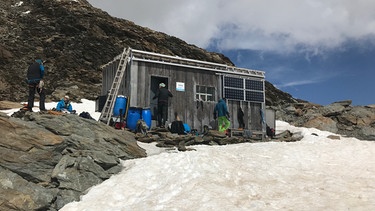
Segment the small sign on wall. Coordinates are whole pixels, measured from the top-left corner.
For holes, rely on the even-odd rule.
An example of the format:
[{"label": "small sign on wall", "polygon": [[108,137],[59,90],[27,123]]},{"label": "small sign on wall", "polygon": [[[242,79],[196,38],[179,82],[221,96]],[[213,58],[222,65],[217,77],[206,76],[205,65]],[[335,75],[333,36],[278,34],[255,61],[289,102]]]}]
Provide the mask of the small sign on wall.
[{"label": "small sign on wall", "polygon": [[181,82],[176,82],[176,91],[180,91],[184,92],[185,90],[185,83]]}]

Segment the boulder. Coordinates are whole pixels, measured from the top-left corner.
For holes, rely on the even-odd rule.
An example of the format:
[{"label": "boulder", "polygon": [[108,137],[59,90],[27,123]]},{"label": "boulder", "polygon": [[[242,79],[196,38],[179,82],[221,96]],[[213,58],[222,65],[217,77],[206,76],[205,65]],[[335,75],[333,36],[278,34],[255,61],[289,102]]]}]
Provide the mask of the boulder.
[{"label": "boulder", "polygon": [[340,136],[334,135],[328,135],[327,138],[334,140],[340,140],[341,139]]},{"label": "boulder", "polygon": [[23,106],[19,103],[8,101],[0,101],[0,110],[6,110],[8,109],[19,108]]},{"label": "boulder", "polygon": [[22,118],[16,118],[10,117],[3,113],[0,113],[0,149],[1,156],[0,161],[0,210],[51,210],[58,209],[68,203],[79,199],[82,194],[91,187],[100,183],[107,179],[112,175],[121,171],[122,167],[120,160],[139,158],[147,156],[145,150],[138,146],[133,134],[127,131],[116,130],[102,123],[70,114],[56,115],[20,111],[15,115]]},{"label": "boulder", "polygon": [[58,192],[58,189],[45,187],[42,185],[33,183],[28,181],[21,176],[7,169],[0,166],[0,210],[48,210],[55,197]]},{"label": "boulder", "polygon": [[360,131],[361,132],[360,135],[361,136],[363,140],[375,140],[375,128],[373,127],[365,126],[367,127],[362,127]]},{"label": "boulder", "polygon": [[346,107],[338,103],[335,103],[328,105],[321,108],[321,114],[326,117],[335,116],[342,114],[346,109]]},{"label": "boulder", "polygon": [[318,116],[308,121],[304,124],[304,127],[311,128],[316,128],[320,130],[327,131],[334,133],[337,133],[338,129],[337,127],[337,123],[333,120],[327,117],[322,116]]},{"label": "boulder", "polygon": [[341,101],[337,101],[332,103],[332,105],[337,104],[335,105],[340,105],[346,107],[350,106],[352,104],[352,100],[343,100]]}]

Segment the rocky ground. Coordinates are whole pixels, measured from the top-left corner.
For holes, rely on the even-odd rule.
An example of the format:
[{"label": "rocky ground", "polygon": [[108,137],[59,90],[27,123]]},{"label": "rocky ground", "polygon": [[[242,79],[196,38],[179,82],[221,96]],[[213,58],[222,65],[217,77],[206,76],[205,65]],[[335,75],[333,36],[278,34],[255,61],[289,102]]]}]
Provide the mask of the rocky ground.
[{"label": "rocky ground", "polygon": [[323,106],[310,103],[304,103],[286,104],[282,106],[273,106],[272,108],[276,110],[276,119],[285,121],[296,126],[311,128],[315,128],[351,137],[355,137],[361,140],[375,140],[375,105],[361,106],[351,106],[352,101],[350,100],[335,102],[326,106]]},{"label": "rocky ground", "polygon": [[0,112],[0,151],[1,155],[0,160],[0,210],[57,210],[67,203],[76,200],[89,188],[104,181],[114,174],[118,173],[122,168],[120,160],[132,159],[146,156],[145,150],[139,147],[131,132],[117,130],[94,120],[82,118],[76,115],[53,115],[45,113],[20,111],[14,114],[17,118],[10,117]]}]

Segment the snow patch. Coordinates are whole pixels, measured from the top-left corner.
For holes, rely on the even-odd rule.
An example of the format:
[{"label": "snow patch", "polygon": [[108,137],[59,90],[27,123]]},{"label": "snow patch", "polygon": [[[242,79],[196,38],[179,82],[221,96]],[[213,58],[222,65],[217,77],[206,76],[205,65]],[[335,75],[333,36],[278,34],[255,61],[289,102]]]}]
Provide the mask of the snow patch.
[{"label": "snow patch", "polygon": [[22,1],[19,2],[11,6],[12,7],[17,7],[22,6],[24,2]]}]

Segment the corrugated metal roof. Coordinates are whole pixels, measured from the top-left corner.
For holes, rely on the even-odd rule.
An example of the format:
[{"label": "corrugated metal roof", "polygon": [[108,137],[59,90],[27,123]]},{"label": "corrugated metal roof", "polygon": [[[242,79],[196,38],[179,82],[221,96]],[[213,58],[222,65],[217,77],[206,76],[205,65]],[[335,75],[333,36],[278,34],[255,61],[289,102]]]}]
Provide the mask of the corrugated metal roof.
[{"label": "corrugated metal roof", "polygon": [[[200,69],[221,73],[248,76],[256,77],[261,78],[265,78],[265,73],[264,71],[248,69],[244,68],[239,68],[234,66],[230,66],[223,64],[202,61],[178,57],[179,56],[172,56],[156,53],[144,51],[133,49],[131,49],[130,54],[130,60],[147,62],[154,63],[164,64],[168,65],[191,68]],[[102,66],[102,68],[120,59],[122,55],[119,55],[114,58],[114,60]]]}]

